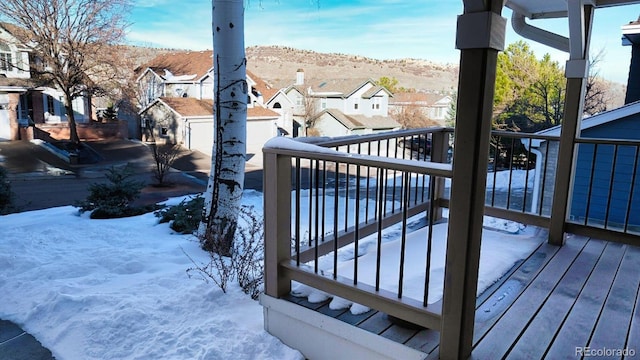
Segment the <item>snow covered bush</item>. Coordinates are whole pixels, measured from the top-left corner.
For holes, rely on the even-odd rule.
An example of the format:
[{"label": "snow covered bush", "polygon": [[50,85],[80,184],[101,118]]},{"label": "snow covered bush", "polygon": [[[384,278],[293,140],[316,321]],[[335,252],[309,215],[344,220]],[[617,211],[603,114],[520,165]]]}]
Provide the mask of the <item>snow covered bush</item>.
[{"label": "snow covered bush", "polygon": [[196,273],[206,281],[212,280],[225,294],[229,281],[235,279],[246,294],[250,295],[252,299],[256,300],[263,289],[264,279],[264,229],[263,220],[254,211],[253,207],[242,206],[240,212],[239,221],[230,257],[224,256],[214,248],[209,251],[210,257],[209,263],[198,264],[192,259],[194,267],[187,270],[188,274]]},{"label": "snow covered bush", "polygon": [[204,198],[200,195],[193,198],[182,200],[179,204],[162,209],[156,212],[155,215],[160,218],[160,223],[170,222],[170,227],[175,231],[182,234],[188,234],[193,233],[197,230],[201,220],[202,211],[204,204]]},{"label": "snow covered bush", "polygon": [[128,165],[122,168],[111,167],[104,176],[109,180],[109,183],[94,183],[89,186],[89,194],[86,199],[77,203],[76,206],[80,208],[80,212],[91,211],[91,218],[98,219],[117,218],[138,215],[158,209],[158,205],[142,206],[131,206],[132,202],[139,197],[142,189],[145,185],[144,182],[132,179],[133,173]]}]

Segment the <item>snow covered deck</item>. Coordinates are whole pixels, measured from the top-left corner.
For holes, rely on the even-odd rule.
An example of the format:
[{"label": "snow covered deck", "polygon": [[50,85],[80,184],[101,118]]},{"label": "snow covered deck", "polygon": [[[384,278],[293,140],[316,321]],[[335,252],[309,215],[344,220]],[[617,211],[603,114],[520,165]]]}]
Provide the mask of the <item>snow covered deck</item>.
[{"label": "snow covered deck", "polygon": [[[635,354],[640,323],[639,276],[632,270],[640,264],[639,236],[630,228],[564,221],[563,225],[568,236],[565,246],[554,245],[549,234],[536,239],[525,227],[494,236],[482,229],[482,242],[467,261],[458,259],[467,250],[469,234],[450,235],[459,228],[456,219],[450,216],[443,232],[444,208],[455,206],[452,166],[448,164],[448,129],[431,128],[397,132],[353,139],[322,139],[318,146],[278,138],[265,146],[265,293],[262,297],[266,330],[311,359],[363,357],[384,359],[461,358],[456,331],[473,329],[467,354],[478,359],[508,357],[544,358],[547,353],[566,358],[613,352],[630,355]],[[530,206],[531,161],[524,161],[525,169],[516,169],[511,165],[486,177],[487,202],[472,205],[485,214],[547,229],[553,221],[543,206]],[[401,140],[420,135],[433,141],[429,157],[400,146]],[[473,306],[473,316],[460,320],[463,315],[450,308],[463,297],[464,307]],[[388,321],[386,314],[430,330],[408,329]],[[416,231],[414,214],[422,218],[424,228]],[[462,276],[464,264],[472,264],[474,273]],[[555,171],[545,163],[536,165],[536,170]],[[314,290],[297,289],[299,283]],[[502,261],[502,267],[486,271]],[[424,232],[416,240],[412,233]],[[307,296],[309,301],[291,295]],[[468,275],[476,278],[467,284]]]},{"label": "snow covered deck", "polygon": [[[516,358],[580,358],[587,354],[629,359],[640,357],[640,301],[638,269],[640,265],[640,247],[571,235],[563,247],[543,243],[524,261],[516,265],[508,274],[477,298],[472,359],[494,359],[512,356]],[[269,331],[280,338],[284,343],[297,348],[310,359],[325,358],[345,358],[349,353],[363,355],[362,349],[368,350],[368,358],[438,358],[440,332],[403,326],[390,321],[384,313],[373,310],[355,316],[346,309],[330,310],[329,301],[310,303],[304,298],[288,296],[279,300],[263,296],[264,311],[273,317],[265,325]],[[322,332],[341,339],[340,346],[321,337]],[[290,322],[277,324],[283,314]],[[356,327],[357,330],[347,331],[348,327]]]}]

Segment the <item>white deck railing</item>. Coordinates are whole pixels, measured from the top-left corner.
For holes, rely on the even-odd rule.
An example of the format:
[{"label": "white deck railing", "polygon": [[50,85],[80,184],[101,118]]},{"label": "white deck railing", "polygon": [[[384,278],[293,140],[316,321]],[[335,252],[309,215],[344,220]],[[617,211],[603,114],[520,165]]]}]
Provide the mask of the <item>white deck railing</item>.
[{"label": "white deck railing", "polygon": [[[452,177],[450,140],[451,128],[429,128],[353,137],[305,139],[307,143],[279,140],[268,143],[264,150],[265,253],[265,294],[274,298],[286,296],[291,292],[292,282],[298,282],[319,290],[380,311],[409,322],[439,331],[446,320],[440,302],[429,302],[429,254],[425,254],[424,292],[421,300],[404,296],[404,246],[395,255],[381,251],[385,229],[396,224],[401,224],[401,243],[405,241],[408,218],[417,214],[424,214],[424,225],[430,228],[442,218],[442,211],[449,203],[446,182]],[[537,226],[548,226],[557,153],[557,137],[494,132],[490,154],[487,185],[486,214]],[[621,227],[604,220],[604,226],[595,226],[588,216],[582,222],[566,221],[567,230],[579,232],[597,232],[599,238],[615,241],[637,243],[639,238],[628,221],[640,200],[640,188],[632,186],[622,207],[626,207],[626,221]],[[580,146],[595,146],[594,155],[602,145],[612,147],[612,159],[624,152],[634,165],[629,177],[631,184],[636,184],[638,175],[635,170],[640,152],[640,143],[597,140],[579,140]],[[360,280],[359,242],[368,236],[374,236],[378,259],[375,269],[375,281],[366,283]],[[392,274],[382,273],[390,270],[380,266],[380,257],[398,256],[400,265]],[[338,267],[339,253],[348,246],[353,253],[350,268]],[[397,279],[397,285],[390,288],[382,287],[380,279],[390,275]],[[608,205],[617,189],[613,175],[607,188]],[[611,174],[619,172],[616,168],[627,161],[612,160]],[[506,185],[498,188],[498,176],[508,177]],[[596,169],[596,154],[587,163]],[[427,250],[433,240],[429,231]],[[516,185],[518,176],[525,183]]]}]

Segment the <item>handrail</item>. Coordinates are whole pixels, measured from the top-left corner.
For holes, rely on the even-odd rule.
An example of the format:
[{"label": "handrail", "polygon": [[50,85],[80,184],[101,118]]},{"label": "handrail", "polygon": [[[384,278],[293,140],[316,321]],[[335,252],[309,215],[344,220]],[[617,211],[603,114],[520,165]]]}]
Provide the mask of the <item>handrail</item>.
[{"label": "handrail", "polygon": [[407,159],[385,158],[371,155],[349,154],[336,151],[333,153],[323,152],[321,153],[308,150],[294,150],[265,146],[262,152],[302,158],[312,160],[321,160],[346,164],[374,167],[384,164],[386,169],[390,170],[403,171],[450,178],[452,172],[450,164],[445,164]]},{"label": "handrail", "polygon": [[320,138],[316,143],[314,140],[314,144],[325,147],[332,147],[346,145],[355,145],[355,144],[395,138],[401,138],[410,136],[442,132],[449,133],[453,133],[454,129],[447,127],[430,127],[431,128],[396,130],[398,131],[390,131],[372,134],[345,136],[335,138],[327,137]]},{"label": "handrail", "polygon": [[630,146],[640,146],[640,141],[638,140],[617,139],[599,138],[590,138],[580,137],[575,140],[576,143],[581,144],[596,144],[609,145]]}]

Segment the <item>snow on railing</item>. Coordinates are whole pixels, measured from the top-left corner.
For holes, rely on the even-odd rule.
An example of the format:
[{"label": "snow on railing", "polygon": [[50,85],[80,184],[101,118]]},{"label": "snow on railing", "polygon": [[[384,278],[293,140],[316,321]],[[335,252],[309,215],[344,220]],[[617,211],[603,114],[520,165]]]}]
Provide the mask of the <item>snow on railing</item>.
[{"label": "snow on railing", "polygon": [[[406,241],[407,229],[412,226],[427,226],[430,230],[441,217],[441,209],[438,204],[444,188],[444,179],[451,176],[451,165],[416,159],[413,155],[414,149],[398,148],[398,140],[414,135],[388,133],[383,136],[359,137],[360,143],[340,143],[341,139],[325,141],[322,146],[281,138],[272,139],[265,146],[265,209],[272,208],[265,215],[267,258],[266,293],[277,297],[291,291],[291,281],[295,280],[343,299],[349,304],[358,303],[427,327],[439,329],[439,304],[429,303],[429,256],[425,256],[422,296],[418,299],[405,297],[403,293],[408,287],[415,287],[415,278],[409,283],[403,276],[405,253],[404,246],[395,254],[386,253],[383,258],[397,257],[399,266],[393,270],[381,265],[380,254],[387,237],[392,225],[398,224],[402,244]],[[378,250],[378,260],[374,267],[374,274],[368,282],[361,281],[362,276],[358,253],[363,246],[375,246]],[[428,157],[446,160],[448,143],[443,137],[449,133],[440,132],[432,141],[440,146],[429,150]],[[343,256],[352,258],[349,269],[337,266]],[[431,248],[432,235],[429,231],[426,248]],[[341,149],[349,148],[349,152],[330,149],[326,146]],[[395,279],[392,287],[387,287],[389,278]],[[374,147],[376,156],[370,153]]]}]

